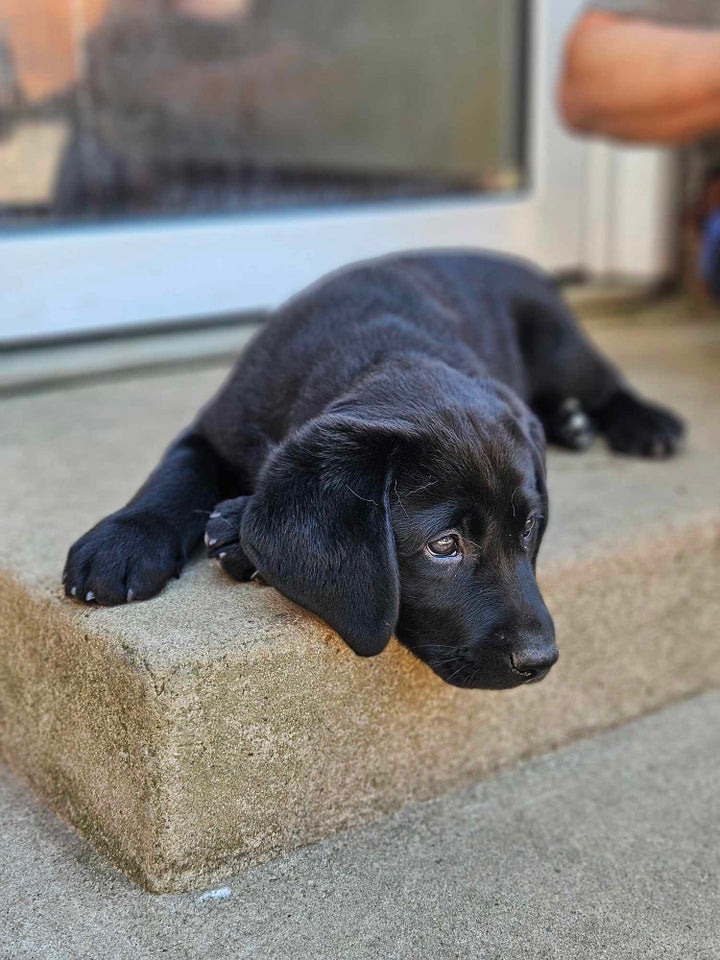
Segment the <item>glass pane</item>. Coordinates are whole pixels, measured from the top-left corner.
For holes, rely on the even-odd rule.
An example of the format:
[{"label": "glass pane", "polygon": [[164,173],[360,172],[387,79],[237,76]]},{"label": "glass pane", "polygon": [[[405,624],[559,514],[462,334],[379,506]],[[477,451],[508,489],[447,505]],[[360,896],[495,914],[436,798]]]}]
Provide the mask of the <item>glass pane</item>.
[{"label": "glass pane", "polygon": [[0,0],[0,224],[9,225],[144,215],[190,214],[331,205],[426,196],[515,190],[525,181],[523,84],[526,19],[524,0],[444,0],[366,0],[354,4],[328,0]]}]

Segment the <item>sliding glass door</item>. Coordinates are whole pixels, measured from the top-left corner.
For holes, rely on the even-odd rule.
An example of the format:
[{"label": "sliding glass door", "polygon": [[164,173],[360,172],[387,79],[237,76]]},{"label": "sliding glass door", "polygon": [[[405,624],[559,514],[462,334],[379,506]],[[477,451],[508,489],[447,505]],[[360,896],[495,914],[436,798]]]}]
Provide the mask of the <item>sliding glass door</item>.
[{"label": "sliding glass door", "polygon": [[485,247],[530,257],[553,271],[577,270],[586,265],[588,191],[608,189],[607,180],[593,179],[588,147],[563,133],[554,114],[552,90],[563,38],[581,0],[445,0],[369,0],[349,5],[330,0],[4,0],[0,23],[0,341],[195,319],[272,306],[318,276],[353,260],[406,248],[449,246]]}]

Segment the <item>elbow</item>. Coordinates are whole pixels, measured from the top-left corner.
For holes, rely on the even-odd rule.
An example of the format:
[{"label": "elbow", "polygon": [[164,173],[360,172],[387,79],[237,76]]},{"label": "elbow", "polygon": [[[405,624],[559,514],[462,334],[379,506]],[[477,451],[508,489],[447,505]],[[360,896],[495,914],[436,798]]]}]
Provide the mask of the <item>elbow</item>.
[{"label": "elbow", "polygon": [[556,106],[562,121],[567,129],[574,133],[581,134],[590,134],[600,132],[596,122],[597,113],[596,108],[587,95],[585,86],[572,77],[566,71],[562,73],[556,92]]},{"label": "elbow", "polygon": [[603,101],[603,93],[607,88],[607,83],[598,82],[598,69],[602,74],[607,26],[615,23],[615,16],[591,10],[580,16],[571,30],[566,40],[556,92],[556,106],[559,114],[566,127],[573,132],[581,134],[605,133],[603,119],[607,105]]}]

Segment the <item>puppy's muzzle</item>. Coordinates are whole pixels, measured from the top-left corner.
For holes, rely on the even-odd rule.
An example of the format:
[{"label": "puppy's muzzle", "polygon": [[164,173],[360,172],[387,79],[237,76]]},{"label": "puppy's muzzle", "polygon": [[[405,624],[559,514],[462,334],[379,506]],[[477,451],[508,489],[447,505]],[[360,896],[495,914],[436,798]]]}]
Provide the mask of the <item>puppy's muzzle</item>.
[{"label": "puppy's muzzle", "polygon": [[511,652],[510,657],[511,669],[519,678],[522,683],[536,682],[544,678],[558,659],[559,653],[555,644],[542,641],[521,646]]}]

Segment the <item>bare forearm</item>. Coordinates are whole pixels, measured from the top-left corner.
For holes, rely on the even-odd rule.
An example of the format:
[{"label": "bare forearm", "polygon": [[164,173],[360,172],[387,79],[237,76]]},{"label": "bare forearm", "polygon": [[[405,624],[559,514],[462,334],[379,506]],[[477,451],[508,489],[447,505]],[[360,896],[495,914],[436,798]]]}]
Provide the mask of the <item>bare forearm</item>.
[{"label": "bare forearm", "polygon": [[581,18],[568,39],[558,95],[560,109],[568,126],[579,131],[602,134],[628,141],[677,144],[691,141],[720,130],[720,31],[689,30],[591,11]]}]

